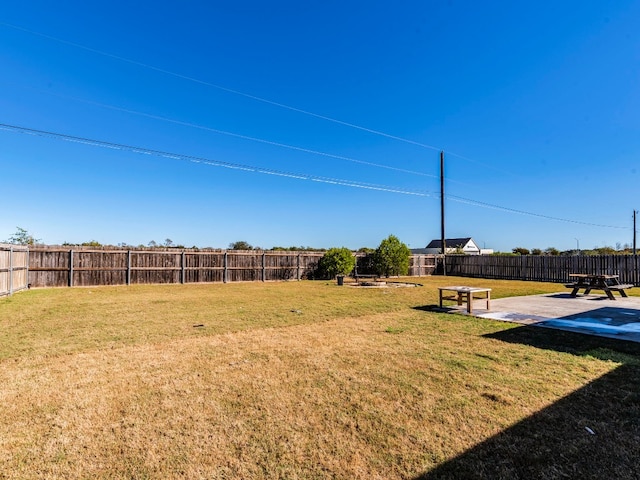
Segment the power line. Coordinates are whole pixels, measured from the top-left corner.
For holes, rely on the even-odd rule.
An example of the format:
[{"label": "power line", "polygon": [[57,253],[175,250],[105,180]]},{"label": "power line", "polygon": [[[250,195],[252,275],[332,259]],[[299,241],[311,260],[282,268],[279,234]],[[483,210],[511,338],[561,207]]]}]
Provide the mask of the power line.
[{"label": "power line", "polygon": [[[229,93],[298,113],[369,133],[423,148],[439,151],[443,150],[443,148],[419,142],[409,139],[334,118],[271,100],[234,89],[165,69],[100,50],[22,27],[4,22],[0,22],[0,25],[70,46],[103,56],[178,78],[220,90]],[[448,151],[449,155],[483,166],[490,169],[511,175],[516,175],[513,172],[498,168],[456,153]]]},{"label": "power line", "polygon": [[[343,160],[373,167],[391,170],[414,175],[437,178],[436,175],[376,163],[320,151],[283,143],[231,132],[210,127],[203,125],[130,109],[114,105],[62,94],[36,89],[32,89],[41,93],[65,99],[69,99],[91,105],[122,112],[145,117],[152,119],[203,130],[218,134],[237,138],[293,150],[305,153],[322,156],[339,160]],[[448,180],[458,183],[464,183],[453,180]]]},{"label": "power line", "polygon": [[[277,170],[210,159],[188,155],[173,153],[116,143],[74,136],[13,125],[0,123],[0,130],[4,130],[36,136],[48,137],[71,142],[112,149],[127,151],[140,154],[153,155],[176,160],[181,160],[213,166],[284,177],[290,178],[378,191],[423,197],[438,198],[438,193],[418,191],[367,183],[300,173],[286,172]],[[447,194],[446,198],[456,202],[549,220],[604,228],[625,229],[630,227],[625,227],[584,222],[525,211]]]},{"label": "power line", "polygon": [[497,205],[470,199],[453,195],[447,195],[447,198],[462,203],[498,210],[524,215],[550,220],[558,221],[589,226],[618,229],[628,229],[628,227],[592,223],[551,216],[542,214],[534,213],[512,208]]},{"label": "power line", "polygon": [[138,61],[106,52],[83,45],[4,22],[0,22],[1,25],[71,46],[81,49],[103,56],[159,72],[171,76],[203,85],[256,101],[271,105],[345,126],[388,138],[424,148],[435,150],[442,150],[437,147],[390,134],[316,113],[247,93],[182,74],[168,70]]},{"label": "power line", "polygon": [[183,160],[213,166],[245,171],[324,183],[357,188],[424,197],[431,197],[435,195],[430,193],[380,185],[301,173],[286,172],[272,169],[210,159],[188,155],[157,150],[74,136],[7,124],[0,124],[0,130],[5,130],[37,136],[53,138],[70,142],[112,149],[127,151],[140,154],[152,155],[177,160]]}]

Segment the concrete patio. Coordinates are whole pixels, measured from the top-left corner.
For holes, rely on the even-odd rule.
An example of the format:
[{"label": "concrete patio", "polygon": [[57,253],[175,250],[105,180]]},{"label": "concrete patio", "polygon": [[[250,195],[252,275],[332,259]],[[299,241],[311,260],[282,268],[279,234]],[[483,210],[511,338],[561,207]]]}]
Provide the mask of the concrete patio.
[{"label": "concrete patio", "polygon": [[[482,301],[474,302],[473,316],[517,323],[564,330],[631,341],[640,342],[640,297],[621,297],[617,295],[613,301],[602,295],[592,294],[584,296],[572,297],[567,293],[548,294],[496,299],[491,299],[491,309],[486,311],[486,303]],[[466,314],[466,306],[455,306],[445,308],[449,312]]]}]

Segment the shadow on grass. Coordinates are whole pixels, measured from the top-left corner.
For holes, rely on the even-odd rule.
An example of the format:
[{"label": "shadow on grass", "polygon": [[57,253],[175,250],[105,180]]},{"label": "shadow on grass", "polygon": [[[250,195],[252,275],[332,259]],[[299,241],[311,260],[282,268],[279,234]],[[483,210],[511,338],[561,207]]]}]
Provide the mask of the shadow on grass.
[{"label": "shadow on grass", "polygon": [[485,337],[516,344],[525,344],[540,348],[622,362],[621,366],[511,427],[418,477],[414,480],[455,479],[636,479],[640,478],[640,344],[570,332],[524,326],[485,335]]}]

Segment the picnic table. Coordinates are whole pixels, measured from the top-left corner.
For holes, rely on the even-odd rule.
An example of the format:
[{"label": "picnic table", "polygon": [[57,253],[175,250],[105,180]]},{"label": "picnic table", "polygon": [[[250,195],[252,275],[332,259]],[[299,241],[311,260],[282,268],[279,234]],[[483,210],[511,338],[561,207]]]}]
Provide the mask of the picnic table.
[{"label": "picnic table", "polygon": [[[460,307],[466,301],[467,311],[470,315],[474,311],[472,306],[474,298],[474,294],[480,294],[484,293],[484,297],[476,297],[480,299],[486,300],[486,306],[487,310],[490,310],[490,294],[491,290],[490,288],[486,288],[463,286],[449,286],[445,287],[439,287],[439,305],[441,309],[443,305],[443,300],[455,300]],[[445,296],[443,292],[454,292],[455,295]]]},{"label": "picnic table", "polygon": [[633,285],[627,284],[620,284],[618,275],[588,274],[569,274],[569,277],[575,279],[575,281],[565,285],[568,288],[572,288],[571,297],[576,297],[580,289],[584,289],[584,295],[588,295],[593,290],[600,290],[604,291],[610,300],[615,300],[613,293],[615,291],[619,292],[622,297],[627,297],[625,290],[633,287]]}]

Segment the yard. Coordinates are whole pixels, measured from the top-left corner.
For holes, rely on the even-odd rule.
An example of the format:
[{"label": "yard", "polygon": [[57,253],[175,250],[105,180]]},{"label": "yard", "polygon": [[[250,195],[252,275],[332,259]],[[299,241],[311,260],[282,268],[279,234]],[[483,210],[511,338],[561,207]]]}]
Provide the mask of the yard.
[{"label": "yard", "polygon": [[431,312],[427,306],[437,304],[437,286],[460,284],[489,286],[494,298],[567,290],[560,284],[429,277],[408,279],[423,285],[417,288],[355,288],[318,281],[113,287],[29,290],[0,301],[0,478],[158,478],[267,479],[605,478],[640,478],[640,345],[564,332]]}]

